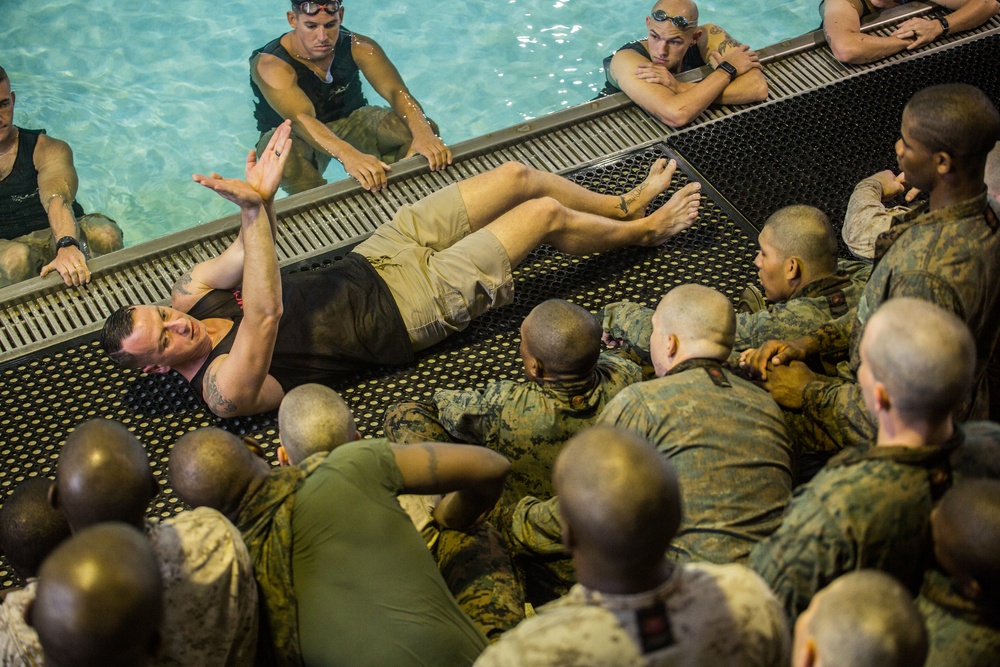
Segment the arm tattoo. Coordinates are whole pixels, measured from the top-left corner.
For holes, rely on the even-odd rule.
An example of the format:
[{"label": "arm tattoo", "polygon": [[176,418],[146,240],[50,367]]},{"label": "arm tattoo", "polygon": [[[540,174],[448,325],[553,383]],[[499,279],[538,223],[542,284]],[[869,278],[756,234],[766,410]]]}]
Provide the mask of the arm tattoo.
[{"label": "arm tattoo", "polygon": [[724,32],[721,27],[717,25],[713,25],[709,30],[709,34],[713,34],[714,35],[719,34]]},{"label": "arm tattoo", "polygon": [[230,416],[236,412],[238,408],[235,402],[225,397],[221,392],[217,383],[216,372],[210,368],[206,373],[203,380],[203,390],[206,403],[211,407],[216,409],[219,416]]},{"label": "arm tattoo", "polygon": [[721,54],[731,47],[736,47],[741,46],[739,42],[731,37],[727,37],[727,38],[721,42],[717,50]]},{"label": "arm tattoo", "polygon": [[187,289],[193,280],[191,272],[187,272],[180,278],[176,282],[173,287],[173,292],[182,295],[189,295],[192,293]]},{"label": "arm tattoo", "polygon": [[438,485],[440,482],[439,466],[437,453],[434,447],[426,442],[420,445],[429,454],[428,471],[432,485]]}]

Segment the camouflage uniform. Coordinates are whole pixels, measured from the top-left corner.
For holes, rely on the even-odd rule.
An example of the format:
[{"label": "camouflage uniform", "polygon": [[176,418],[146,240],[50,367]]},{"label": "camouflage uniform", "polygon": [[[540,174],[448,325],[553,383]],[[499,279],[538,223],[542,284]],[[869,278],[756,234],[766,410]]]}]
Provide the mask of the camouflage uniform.
[{"label": "camouflage uniform", "polygon": [[482,390],[440,390],[434,393],[433,405],[408,403],[395,406],[386,412],[385,433],[390,440],[401,442],[435,440],[446,433],[449,440],[486,446],[502,454],[511,461],[511,472],[506,481],[502,504],[512,505],[525,495],[545,497],[552,495],[551,476],[555,459],[563,443],[576,432],[593,423],[607,403],[624,387],[641,380],[641,369],[630,361],[606,353],[601,355],[595,368],[587,378],[570,382],[530,382],[492,381]]},{"label": "camouflage uniform", "polygon": [[[736,339],[729,361],[737,362],[741,351],[759,346],[768,340],[798,338],[843,315],[857,304],[871,271],[870,265],[861,261],[839,260],[836,274],[811,282],[799,290],[786,301],[770,304],[766,309],[751,313],[737,312]],[[649,343],[652,331],[653,310],[627,302],[617,302],[605,307],[604,329],[615,338],[627,341],[645,362],[649,363]]]},{"label": "camouflage uniform", "polygon": [[0,667],[42,667],[44,663],[44,656],[37,633],[26,621],[25,614],[29,606],[35,600],[38,580],[33,578],[27,581],[23,589],[12,591],[5,596],[0,607]]},{"label": "camouflage uniform", "polygon": [[754,547],[748,564],[763,576],[793,619],[806,608],[813,596],[839,576],[854,569],[873,568],[889,572],[916,593],[933,551],[928,518],[933,505],[951,485],[952,474],[994,477],[1000,474],[1000,426],[991,422],[975,422],[956,428],[956,435],[944,445],[935,447],[864,446],[851,448],[837,455],[808,483],[798,488],[778,531]]},{"label": "camouflage uniform", "polygon": [[[844,317],[815,332],[822,349],[850,348],[850,370],[855,373],[860,365],[859,344],[866,324],[881,303],[893,297],[915,297],[934,303],[959,316],[969,325],[977,344],[977,370],[972,395],[956,416],[960,418],[980,418],[988,414],[984,377],[987,364],[1000,331],[1000,224],[984,193],[980,196],[927,213],[925,205],[894,217],[890,228],[876,240],[876,264],[853,317]],[[794,434],[797,442],[812,442],[815,450],[834,451],[871,441],[875,434],[875,425],[865,408],[860,389],[854,382],[814,381],[804,388],[800,423],[806,425],[804,432]],[[881,190],[871,187],[866,196],[880,198]],[[860,190],[854,196],[863,196],[866,191]]]},{"label": "camouflage uniform", "polygon": [[882,187],[880,182],[873,178],[867,178],[856,185],[848,204],[841,236],[845,243],[855,256],[868,262],[872,261],[875,255],[875,244],[877,237],[890,227],[892,219],[895,215],[908,212],[910,208],[901,206],[887,208],[882,201]]},{"label": "camouflage uniform", "polygon": [[1000,614],[982,607],[958,594],[947,577],[939,571],[931,569],[926,573],[920,595],[916,600],[917,609],[923,616],[928,633],[930,648],[926,663],[927,667],[994,667],[1000,664]]},{"label": "camouflage uniform", "polygon": [[558,665],[565,667],[589,667],[595,665],[649,667],[673,665],[754,665],[783,667],[791,661],[788,624],[777,601],[758,576],[740,565],[689,564],[676,567],[667,581],[651,591],[630,595],[610,595],[576,584],[567,596],[538,610],[538,615],[528,620],[483,653],[474,667],[528,667]]},{"label": "camouflage uniform", "polygon": [[632,430],[651,440],[676,468],[682,488],[684,514],[680,529],[670,548],[679,557],[721,563],[745,561],[753,544],[777,529],[782,513],[792,494],[791,453],[780,409],[765,391],[723,369],[718,360],[694,359],[680,363],[663,377],[626,388],[609,404],[598,421]]}]

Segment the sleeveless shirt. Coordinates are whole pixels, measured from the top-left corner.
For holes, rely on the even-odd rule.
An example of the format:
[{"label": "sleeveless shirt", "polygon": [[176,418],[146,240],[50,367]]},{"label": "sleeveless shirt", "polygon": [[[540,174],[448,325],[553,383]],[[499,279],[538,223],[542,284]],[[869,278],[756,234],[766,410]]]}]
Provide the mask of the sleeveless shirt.
[{"label": "sleeveless shirt", "polygon": [[[606,77],[606,84],[600,96],[605,96],[621,92],[617,86],[617,82],[613,82],[610,70],[611,60],[618,51],[627,50],[634,51],[648,60],[651,60],[648,50],[641,40],[635,40],[624,45],[603,60],[603,64]],[[687,51],[682,61],[680,71],[682,72],[701,67],[706,64],[697,44],[692,44]]]}]

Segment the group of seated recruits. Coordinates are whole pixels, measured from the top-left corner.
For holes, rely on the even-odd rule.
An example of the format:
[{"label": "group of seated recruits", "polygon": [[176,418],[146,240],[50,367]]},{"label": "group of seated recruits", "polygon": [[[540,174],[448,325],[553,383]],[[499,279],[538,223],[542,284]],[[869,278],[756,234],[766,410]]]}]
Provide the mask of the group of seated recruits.
[{"label": "group of seated recruits", "polygon": [[[539,242],[579,254],[629,244],[659,244],[696,222],[700,193],[692,183],[647,216],[645,207],[670,184],[675,165],[658,160],[643,183],[619,196],[592,193],[556,176],[511,163],[447,188],[403,209],[354,252],[327,267],[283,277],[276,268],[274,198],[292,144],[290,122],[281,123],[260,155],[250,152],[245,180],[198,176],[194,179],[241,206],[241,233],[220,256],[196,266],[175,285],[172,308],[130,305],[109,318],[102,342],[116,362],[151,372],[179,369],[218,415],[237,415],[278,407],[280,468],[268,464],[257,446],[218,428],[197,429],[178,440],[169,456],[169,488],[192,509],[155,523],[144,516],[158,486],[143,446],[120,423],[98,419],[77,426],[61,450],[54,482],[30,480],[5,503],[0,516],[0,546],[28,585],[0,605],[0,643],[13,664],[53,664],[504,665],[647,665],[704,664],[993,665],[1000,659],[1000,425],[990,421],[985,376],[1000,330],[1000,224],[998,217],[1000,114],[984,93],[963,83],[920,90],[905,106],[896,151],[902,175],[884,171],[860,182],[851,197],[845,234],[866,262],[837,261],[837,239],[825,214],[797,205],[774,212],[760,234],[756,265],[769,305],[736,312],[727,296],[701,284],[673,287],[652,312],[631,304],[610,304],[599,317],[562,299],[539,303],[522,323],[520,350],[527,382],[494,381],[482,390],[437,391],[429,403],[402,403],[386,410],[385,439],[360,439],[350,408],[322,384],[346,367],[403,362],[512,296],[511,269]],[[885,205],[912,187],[924,192],[928,202],[898,211]],[[242,312],[232,291],[242,284]]]},{"label": "group of seated recruits", "polygon": [[[282,121],[291,120],[294,139],[280,185],[292,194],[325,184],[323,174],[332,158],[341,162],[347,174],[371,192],[385,188],[392,162],[415,155],[426,157],[430,170],[442,170],[452,163],[452,154],[384,51],[374,40],[343,27],[344,8],[342,0],[319,2],[293,0],[286,16],[291,30],[251,53],[250,81],[254,99],[254,116],[261,135],[256,147],[261,153]],[[38,132],[13,125],[14,94],[5,72],[0,67],[0,287],[56,270],[67,285],[82,285],[91,279],[86,259],[122,248],[122,231],[115,222],[100,214],[85,215],[76,198],[77,178],[68,144]],[[659,0],[645,19],[648,38],[627,43],[603,61],[607,82],[603,94],[624,91],[635,103],[667,125],[675,127],[689,123],[713,103],[740,104],[765,100],[769,92],[758,55],[715,24],[699,24],[698,8],[692,0]],[[941,5],[954,11],[934,20],[912,17],[886,38],[861,32],[861,17],[904,3],[886,0],[832,0],[821,2],[824,29],[834,56],[847,63],[866,63],[901,51],[919,48],[939,37],[981,25],[1000,10],[997,0],[941,0]],[[713,70],[698,82],[678,81],[677,74],[709,64]],[[362,75],[390,107],[370,105],[362,90]]]}]

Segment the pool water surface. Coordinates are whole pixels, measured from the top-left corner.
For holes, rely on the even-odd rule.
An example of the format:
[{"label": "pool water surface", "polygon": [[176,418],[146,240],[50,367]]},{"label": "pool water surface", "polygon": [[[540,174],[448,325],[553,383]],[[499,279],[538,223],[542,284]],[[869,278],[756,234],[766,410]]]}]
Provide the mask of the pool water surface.
[{"label": "pool water surface", "polygon": [[[71,144],[80,180],[79,199],[88,211],[100,211],[119,221],[131,246],[235,212],[234,206],[190,181],[191,173],[216,171],[229,176],[241,175],[246,152],[257,140],[246,62],[251,51],[287,30],[287,0],[231,0],[221,3],[187,0],[155,3],[97,0],[81,3],[39,0],[4,4],[0,59],[17,94],[14,123],[26,128],[42,128]],[[611,2],[594,0],[503,0],[499,2],[439,0],[345,0],[345,27],[378,40],[426,111],[439,124],[446,143],[456,143],[588,101],[604,86],[602,59],[625,42],[645,35],[643,19],[653,0]],[[815,0],[721,2],[700,2],[701,22],[719,23],[739,40],[759,49],[816,28],[820,21]],[[345,177],[336,161],[325,173],[328,181]],[[380,98],[366,86],[369,102],[380,103]]]}]

